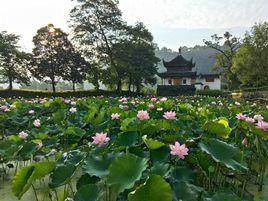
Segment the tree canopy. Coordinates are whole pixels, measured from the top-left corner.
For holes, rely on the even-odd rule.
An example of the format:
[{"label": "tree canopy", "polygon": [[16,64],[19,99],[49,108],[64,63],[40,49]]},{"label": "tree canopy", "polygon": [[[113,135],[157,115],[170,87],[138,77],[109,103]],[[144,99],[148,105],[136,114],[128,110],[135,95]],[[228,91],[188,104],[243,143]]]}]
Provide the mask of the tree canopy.
[{"label": "tree canopy", "polygon": [[8,33],[5,31],[1,32],[0,33],[0,68],[1,82],[4,83],[8,82],[9,84],[9,89],[12,90],[13,86],[13,82],[20,83],[28,84],[30,80],[27,68],[27,64],[29,63],[29,55],[24,52],[20,50],[20,48],[18,44],[20,38],[18,35],[14,34]]},{"label": "tree canopy", "polygon": [[258,87],[263,85],[267,85],[268,81],[268,23],[266,22],[262,24],[257,24],[252,28],[251,32],[246,33],[242,46],[238,51],[233,61],[234,64],[232,69],[233,73],[237,74],[238,77],[242,84],[246,86],[253,86]]}]

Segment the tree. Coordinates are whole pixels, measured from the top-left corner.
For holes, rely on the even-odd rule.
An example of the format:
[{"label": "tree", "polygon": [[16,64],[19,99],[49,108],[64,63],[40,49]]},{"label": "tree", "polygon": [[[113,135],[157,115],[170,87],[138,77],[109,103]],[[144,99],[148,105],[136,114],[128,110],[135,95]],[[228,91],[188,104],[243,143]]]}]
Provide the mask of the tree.
[{"label": "tree", "polygon": [[218,51],[218,53],[214,55],[216,62],[214,66],[214,70],[218,71],[222,71],[222,76],[228,85],[229,89],[233,89],[239,86],[240,84],[236,74],[233,73],[231,69],[232,67],[232,61],[235,56],[235,55],[241,44],[240,39],[234,36],[233,36],[228,32],[226,32],[223,36],[223,37],[219,36],[216,34],[212,35],[210,41],[204,40],[204,43],[209,47],[214,49]]},{"label": "tree", "polygon": [[78,83],[82,83],[86,78],[88,71],[89,73],[90,68],[90,64],[83,58],[81,54],[74,49],[74,47],[70,47],[69,49],[64,56],[65,56],[66,65],[65,69],[66,69],[63,73],[63,79],[71,82],[72,84],[73,91],[75,91],[75,85]]},{"label": "tree", "polygon": [[[91,63],[96,63],[95,67],[102,67],[98,64],[104,64],[106,69],[109,68],[115,69],[115,60],[113,52],[111,48],[114,43],[118,40],[120,36],[121,30],[124,24],[121,18],[121,12],[118,7],[118,0],[76,0],[77,4],[72,10],[70,14],[71,18],[71,26],[74,32],[74,36],[73,38],[76,42],[80,44],[80,48],[84,51],[86,57],[91,56],[92,52],[95,52],[94,56],[91,59],[95,60]],[[102,68],[98,69],[101,70]]]},{"label": "tree", "polygon": [[46,26],[39,29],[33,39],[34,46],[33,53],[33,58],[34,58],[31,70],[32,74],[38,79],[51,83],[53,91],[54,92],[56,91],[56,87],[57,83],[61,80],[64,75],[64,73],[67,69],[68,65],[70,62],[68,58],[70,51],[72,51],[73,47],[71,43],[68,39],[68,35],[58,28],[56,28],[51,24]]},{"label": "tree", "polygon": [[155,45],[153,42],[153,36],[143,24],[144,23],[138,23],[134,26],[127,27],[125,37],[119,42],[112,47],[115,57],[117,75],[120,75],[116,78],[121,82],[127,78],[129,91],[131,90],[131,85],[135,86],[137,92],[140,92],[142,83],[149,84],[156,84],[156,79],[155,75],[157,74],[157,64],[159,60],[155,55]]},{"label": "tree", "polygon": [[18,49],[20,48],[18,44],[20,36],[14,34],[10,34],[5,31],[2,32],[0,32],[0,68],[1,82],[4,83],[8,82],[9,84],[9,90],[13,90],[13,82],[20,83],[29,84],[30,79],[29,79],[27,67],[28,66],[30,55]]},{"label": "tree", "polygon": [[268,23],[266,22],[262,24],[256,24],[252,29],[250,33],[246,33],[243,43],[242,47],[238,51],[233,61],[233,66],[232,71],[237,74],[238,77],[242,84],[246,86],[253,86],[258,87],[263,85],[267,85],[268,81]]}]

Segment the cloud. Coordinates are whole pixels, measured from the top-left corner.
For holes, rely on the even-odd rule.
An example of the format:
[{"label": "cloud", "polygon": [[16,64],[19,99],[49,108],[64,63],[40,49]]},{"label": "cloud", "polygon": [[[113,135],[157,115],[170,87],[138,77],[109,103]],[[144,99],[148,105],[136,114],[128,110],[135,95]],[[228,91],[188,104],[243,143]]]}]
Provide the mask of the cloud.
[{"label": "cloud", "polygon": [[[160,46],[164,45],[171,46],[177,43],[188,45],[201,43],[204,36],[213,33],[219,33],[219,30],[224,30],[233,27],[240,27],[244,30],[251,26],[256,22],[268,21],[268,0],[120,0],[120,7],[123,13],[123,17],[130,23],[134,23],[138,21],[144,22],[155,37],[156,41]],[[51,22],[65,31],[69,31],[68,26],[69,13],[74,4],[69,0],[2,0],[0,10],[0,31],[5,30],[19,34],[23,37],[21,41],[22,46],[30,50],[32,46],[31,41],[37,30],[39,28]]]},{"label": "cloud", "polygon": [[143,21],[147,25],[151,27],[158,26],[173,28],[203,28],[214,29],[236,27],[240,26],[245,27],[251,26],[256,22],[268,20],[268,1],[266,0],[214,0],[120,0],[120,6],[123,11],[124,18],[133,23],[136,21]]},{"label": "cloud", "polygon": [[0,14],[0,31],[5,30],[21,35],[21,44],[23,48],[27,49],[31,49],[32,45],[32,37],[36,34],[36,30],[50,23],[52,23],[56,26],[61,28],[66,31],[69,31],[67,22],[69,15],[70,9],[72,8],[72,4],[70,0],[7,0],[2,2],[1,1]]}]

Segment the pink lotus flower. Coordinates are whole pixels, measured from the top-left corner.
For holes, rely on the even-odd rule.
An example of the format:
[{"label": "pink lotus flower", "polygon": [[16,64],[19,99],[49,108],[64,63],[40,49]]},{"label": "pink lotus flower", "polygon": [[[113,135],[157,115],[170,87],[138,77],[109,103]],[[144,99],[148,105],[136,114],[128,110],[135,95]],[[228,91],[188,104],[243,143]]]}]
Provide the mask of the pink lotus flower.
[{"label": "pink lotus flower", "polygon": [[162,102],[168,101],[167,100],[167,98],[165,97],[163,97],[159,100]]},{"label": "pink lotus flower", "polygon": [[154,109],[155,106],[152,104],[150,104],[148,105],[149,109]]},{"label": "pink lotus flower", "polygon": [[241,104],[239,102],[235,102],[235,105],[240,106]]},{"label": "pink lotus flower", "polygon": [[77,111],[78,110],[74,107],[72,107],[68,110],[72,113],[76,113]]},{"label": "pink lotus flower", "polygon": [[4,105],[3,104],[0,108],[0,110],[6,111],[8,108],[8,106]]},{"label": "pink lotus flower", "polygon": [[127,102],[129,100],[125,97],[124,97],[120,99],[120,102]]},{"label": "pink lotus flower", "polygon": [[5,112],[9,112],[10,110],[10,108],[8,108],[3,111]]},{"label": "pink lotus flower", "polygon": [[41,123],[39,119],[35,119],[37,120],[34,120],[33,125],[38,128],[41,126]]},{"label": "pink lotus flower", "polygon": [[268,131],[268,122],[262,121],[257,121],[259,122],[255,125],[258,125],[255,127],[265,131]]},{"label": "pink lotus flower", "polygon": [[265,118],[261,115],[254,115],[254,119],[257,121],[263,121],[264,119]]},{"label": "pink lotus flower", "polygon": [[161,108],[157,108],[157,110],[158,112],[163,111],[163,110],[162,106]]},{"label": "pink lotus flower", "polygon": [[255,121],[255,119],[250,117],[246,117],[245,121],[249,123],[254,123]]},{"label": "pink lotus flower", "polygon": [[168,120],[176,119],[176,112],[172,111],[168,111],[164,113],[163,117]]},{"label": "pink lotus flower", "polygon": [[236,115],[236,118],[240,120],[245,120],[247,117],[248,116],[241,113],[240,113]]},{"label": "pink lotus flower", "polygon": [[120,109],[127,110],[129,109],[128,105],[119,105]]},{"label": "pink lotus flower", "polygon": [[26,138],[27,140],[28,135],[29,134],[24,131],[21,131],[19,134],[19,136],[20,138],[25,140]]},{"label": "pink lotus flower", "polygon": [[156,102],[157,100],[158,99],[154,97],[152,98],[151,99],[152,102]]},{"label": "pink lotus flower", "polygon": [[76,106],[76,102],[74,101],[73,100],[70,104],[73,106]]},{"label": "pink lotus flower", "polygon": [[36,112],[33,110],[29,110],[28,113],[30,114],[34,114]]},{"label": "pink lotus flower", "polygon": [[116,120],[120,119],[120,114],[116,113],[113,113],[111,116],[112,120]]},{"label": "pink lotus flower", "polygon": [[43,144],[41,140],[34,143],[38,144],[37,145],[40,150],[43,146]]},{"label": "pink lotus flower", "polygon": [[140,110],[139,112],[138,110],[137,118],[142,121],[145,120],[146,120],[150,119],[149,114],[146,110]]},{"label": "pink lotus flower", "polygon": [[171,152],[170,150],[171,155],[177,156],[175,155],[180,156],[178,157],[184,160],[186,155],[188,155],[188,153],[189,149],[187,148],[185,144],[181,145],[180,144],[180,143],[176,141],[175,144],[176,145],[169,145],[169,146],[171,150]]},{"label": "pink lotus flower", "polygon": [[249,145],[248,144],[248,140],[249,139],[245,138],[242,140],[242,144],[245,146]]},{"label": "pink lotus flower", "polygon": [[108,136],[107,138],[107,133],[100,132],[102,133],[96,133],[95,136],[92,137],[93,141],[93,144],[97,145],[101,145],[100,146],[108,142],[109,140],[110,142],[110,138]]}]

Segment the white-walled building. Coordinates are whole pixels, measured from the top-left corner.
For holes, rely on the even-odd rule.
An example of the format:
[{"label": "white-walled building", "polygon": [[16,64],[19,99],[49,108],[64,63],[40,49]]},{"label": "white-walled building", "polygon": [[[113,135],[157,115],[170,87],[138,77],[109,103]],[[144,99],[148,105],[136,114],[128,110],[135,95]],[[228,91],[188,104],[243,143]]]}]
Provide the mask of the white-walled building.
[{"label": "white-walled building", "polygon": [[173,85],[177,86],[182,85],[195,85],[196,89],[201,90],[207,89],[216,90],[220,90],[221,88],[221,78],[219,73],[213,73],[202,74],[197,71],[195,67],[196,64],[194,63],[192,59],[191,60],[187,60],[181,55],[181,51],[180,51],[178,56],[172,60],[168,62],[164,60],[163,59],[163,63],[164,67],[168,70],[166,72],[158,73],[158,75],[161,79],[161,85]]}]

